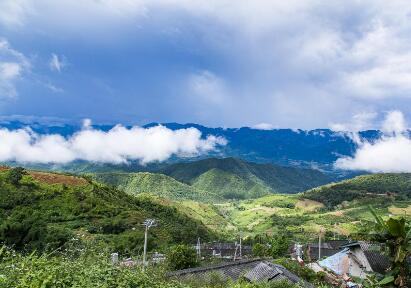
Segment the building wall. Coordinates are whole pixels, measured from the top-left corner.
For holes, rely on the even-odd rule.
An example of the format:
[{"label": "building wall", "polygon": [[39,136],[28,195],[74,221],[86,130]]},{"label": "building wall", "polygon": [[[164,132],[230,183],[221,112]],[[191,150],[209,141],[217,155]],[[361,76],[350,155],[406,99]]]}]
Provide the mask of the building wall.
[{"label": "building wall", "polygon": [[[366,273],[368,272],[372,272],[372,269],[364,253],[361,248],[353,248],[349,250],[351,251],[351,252],[354,257],[351,257],[350,258],[350,275],[361,278],[366,278]],[[354,258],[358,259],[358,260],[361,264],[357,263]]]}]

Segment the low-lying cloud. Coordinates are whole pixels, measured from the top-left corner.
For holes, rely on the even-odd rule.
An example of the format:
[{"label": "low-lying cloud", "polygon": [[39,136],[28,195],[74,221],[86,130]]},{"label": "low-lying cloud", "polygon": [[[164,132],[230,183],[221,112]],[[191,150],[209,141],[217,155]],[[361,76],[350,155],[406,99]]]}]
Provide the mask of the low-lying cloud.
[{"label": "low-lying cloud", "polygon": [[174,131],[163,126],[157,126],[149,128],[136,127],[128,128],[119,125],[106,132],[92,128],[87,120],[82,130],[67,138],[57,134],[39,135],[28,128],[15,130],[0,129],[0,161],[9,161],[39,163],[66,163],[76,160],[82,160],[105,163],[126,163],[130,160],[136,160],[143,164],[158,161],[163,161],[175,155],[182,157],[194,156],[217,149],[219,145],[226,145],[226,139],[210,135],[203,139],[200,130],[194,128],[180,129]]},{"label": "low-lying cloud", "polygon": [[373,172],[411,172],[411,140],[407,131],[407,125],[403,114],[399,111],[393,111],[388,113],[382,125],[381,129],[384,134],[381,139],[374,143],[364,142],[360,142],[358,148],[353,157],[344,157],[337,160],[335,166],[340,169],[353,170],[363,170]]}]

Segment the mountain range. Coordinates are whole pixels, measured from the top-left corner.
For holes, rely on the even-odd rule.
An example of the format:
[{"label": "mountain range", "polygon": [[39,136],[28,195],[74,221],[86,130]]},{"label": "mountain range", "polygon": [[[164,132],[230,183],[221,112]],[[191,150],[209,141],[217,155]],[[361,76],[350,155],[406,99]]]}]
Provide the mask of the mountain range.
[{"label": "mountain range", "polygon": [[[353,155],[358,145],[358,139],[363,141],[374,142],[382,137],[382,132],[377,130],[362,131],[357,134],[358,138],[354,138],[352,133],[346,132],[336,132],[329,129],[301,130],[284,129],[260,130],[247,127],[237,128],[211,128],[196,124],[162,123],[162,125],[172,130],[194,127],[199,130],[203,136],[212,135],[224,137],[227,141],[227,145],[222,146],[216,151],[190,158],[181,158],[175,157],[168,160],[166,164],[212,157],[233,157],[257,163],[268,163],[303,168],[315,168],[331,174],[338,179],[353,176],[353,171],[340,171],[335,169],[334,162],[341,157]],[[42,165],[49,169],[55,169],[76,172],[99,171],[97,172],[117,170],[126,172],[135,171],[148,171],[153,165],[155,170],[164,164],[157,163],[141,168],[138,162],[132,162],[125,165],[101,164],[80,161],[62,165]],[[29,126],[34,131],[40,134],[59,134],[68,137],[81,129],[81,125],[63,124],[26,123],[18,121],[4,121],[0,123],[0,127],[11,129],[17,129]],[[104,131],[110,130],[115,125],[93,125],[94,128]],[[161,124],[157,123],[151,123],[142,127],[152,127]]]}]

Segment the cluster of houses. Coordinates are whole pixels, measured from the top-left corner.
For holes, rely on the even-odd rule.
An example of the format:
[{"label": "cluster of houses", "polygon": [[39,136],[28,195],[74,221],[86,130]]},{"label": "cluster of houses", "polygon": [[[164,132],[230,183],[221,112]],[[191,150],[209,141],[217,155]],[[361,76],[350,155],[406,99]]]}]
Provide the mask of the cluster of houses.
[{"label": "cluster of houses", "polygon": [[[335,287],[360,287],[360,285],[356,284],[354,279],[365,279],[369,273],[378,273],[383,274],[389,267],[389,259],[380,252],[380,246],[373,244],[361,241],[352,242],[347,240],[337,240],[320,243],[312,243],[304,245],[294,244],[290,249],[291,258],[316,272],[322,272],[326,281]],[[303,287],[314,287],[284,267],[266,259],[252,259],[252,251],[250,246],[242,246],[240,256],[238,253],[238,245],[225,244],[221,243],[213,243],[211,244],[201,245],[203,255],[217,257],[230,261],[215,265],[198,268],[187,269],[173,272],[168,275],[185,281],[208,281],[217,277],[222,280],[234,280],[243,279],[252,282],[265,282],[286,280],[291,283],[298,283]]]},{"label": "cluster of houses", "polygon": [[[305,245],[295,244],[290,247],[288,252],[293,260],[317,273],[321,272],[327,282],[334,287],[361,287],[355,283],[355,279],[364,279],[371,273],[384,274],[389,267],[389,259],[381,253],[379,245],[369,243],[361,241],[352,242],[347,240],[335,240],[319,243],[310,243]],[[194,247],[197,251],[197,258],[204,259],[216,258],[220,259],[219,264],[181,270],[169,273],[168,277],[184,281],[206,282],[213,281],[217,278],[221,281],[231,280],[235,281],[241,279],[251,282],[264,282],[287,281],[291,283],[298,283],[303,287],[312,288],[312,285],[280,265],[274,263],[268,259],[253,258],[251,246],[243,245],[239,243],[198,243]],[[112,253],[112,262],[124,266],[136,266],[139,261],[128,259],[119,262],[117,253]],[[165,255],[154,252],[150,261],[155,264],[165,261]]]}]

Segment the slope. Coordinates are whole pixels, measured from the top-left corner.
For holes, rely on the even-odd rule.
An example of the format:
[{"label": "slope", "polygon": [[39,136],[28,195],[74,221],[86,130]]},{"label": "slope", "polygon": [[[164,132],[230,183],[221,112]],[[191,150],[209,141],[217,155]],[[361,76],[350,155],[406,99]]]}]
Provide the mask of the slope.
[{"label": "slope", "polygon": [[176,200],[183,200],[187,199],[201,201],[208,201],[217,199],[217,196],[210,193],[205,190],[201,190],[178,181],[168,176],[162,174],[143,172],[138,173],[100,173],[90,174],[97,181],[112,185],[125,192],[132,195],[137,195],[141,193],[145,193],[154,194],[166,198]]},{"label": "slope", "polygon": [[295,193],[330,182],[330,179],[319,171],[311,169],[304,169],[285,167],[269,164],[260,164],[248,162],[234,158],[211,158],[202,160],[185,163],[179,163],[170,165],[157,171],[170,176],[181,182],[186,183],[201,190],[206,190],[227,198],[252,198],[272,193]]},{"label": "slope", "polygon": [[74,242],[86,244],[91,243],[95,246],[109,247],[111,251],[116,251],[126,253],[137,253],[141,252],[144,235],[144,229],[140,224],[147,218],[156,218],[158,226],[150,230],[149,249],[160,248],[171,243],[194,243],[197,238],[208,239],[214,235],[202,223],[187,216],[187,214],[181,213],[174,207],[159,203],[147,196],[141,197],[135,197],[101,184],[77,177],[51,173],[37,172],[24,173],[21,179],[17,170],[1,169],[0,174],[0,241],[19,249],[37,250],[52,249]]},{"label": "slope", "polygon": [[351,201],[355,199],[381,197],[400,200],[411,200],[411,173],[401,173],[397,174],[393,173],[386,173],[384,174],[377,174],[357,176],[357,177],[339,182],[326,185],[312,189],[303,193],[303,197],[322,202],[328,207],[332,207],[346,201]]}]

